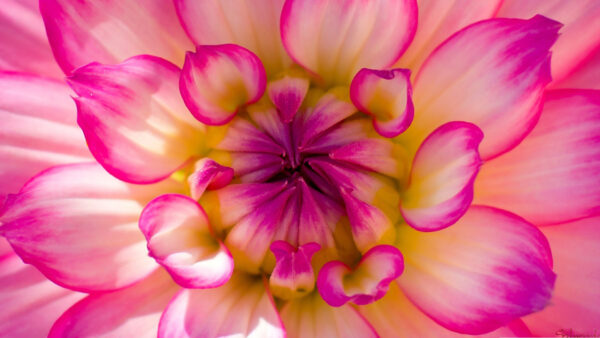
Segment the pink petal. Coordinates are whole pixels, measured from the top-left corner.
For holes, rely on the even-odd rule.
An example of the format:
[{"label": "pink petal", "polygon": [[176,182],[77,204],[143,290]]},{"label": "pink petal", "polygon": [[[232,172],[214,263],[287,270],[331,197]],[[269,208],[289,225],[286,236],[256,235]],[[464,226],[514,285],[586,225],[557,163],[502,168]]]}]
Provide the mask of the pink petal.
[{"label": "pink petal", "polygon": [[400,178],[404,175],[405,168],[402,163],[404,155],[400,146],[387,140],[375,138],[364,138],[347,144],[336,149],[329,153],[329,157],[338,161],[342,161],[357,165],[366,169],[388,175],[393,177]]},{"label": "pink petal", "polygon": [[437,46],[451,35],[466,26],[475,22],[493,17],[503,0],[469,1],[471,0],[446,0],[442,1],[432,0],[418,0],[418,28],[415,36],[409,47],[396,64],[397,67],[418,70],[427,57]]},{"label": "pink petal", "polygon": [[219,189],[229,184],[233,178],[234,172],[232,168],[223,166],[209,158],[203,158],[195,163],[195,168],[193,173],[187,179],[190,186],[191,197],[196,200],[200,198],[206,189]]},{"label": "pink petal", "polygon": [[106,337],[156,337],[160,316],[174,294],[180,289],[162,269],[158,270],[143,280],[127,288],[116,291],[89,295],[66,311],[55,323],[49,335],[50,338],[83,337],[99,336]]},{"label": "pink petal", "polygon": [[315,283],[315,277],[313,269],[311,265],[311,260],[314,253],[320,250],[320,245],[314,242],[304,244],[297,248],[282,240],[271,243],[270,248],[277,261],[274,269],[269,279],[270,290],[276,296],[281,299],[289,299],[303,296],[309,293],[314,289]]},{"label": "pink petal", "polygon": [[229,228],[240,221],[244,217],[252,212],[261,205],[271,200],[280,194],[288,185],[287,181],[280,181],[271,183],[255,183],[233,184],[218,190],[206,192],[203,196],[201,203],[209,215],[216,215],[215,219],[211,219],[211,226],[216,230],[220,230]]},{"label": "pink petal", "polygon": [[419,232],[407,226],[400,227],[398,248],[402,251],[406,262],[405,270],[398,282],[409,299],[426,314],[442,326],[459,333],[480,334],[492,331],[520,317],[544,308],[549,302],[556,275],[551,271],[551,253],[547,240],[539,230],[519,217],[502,210],[481,206],[472,206],[456,224],[444,230],[429,233]]},{"label": "pink petal", "polygon": [[191,45],[180,26],[172,3],[168,1],[159,1],[148,3],[141,3],[135,0],[111,0],[100,2],[94,2],[70,0],[40,0],[40,11],[43,17],[51,47],[58,63],[67,75],[74,69],[94,61],[104,63],[117,63],[135,55],[146,54],[159,56],[181,65],[184,58],[184,51],[190,49]]},{"label": "pink petal", "polygon": [[261,278],[240,273],[234,275],[230,281],[221,287],[212,289],[196,290],[184,289],[175,295],[163,313],[159,326],[158,337],[219,337],[236,335],[247,337],[284,337],[285,333],[274,303]]},{"label": "pink petal", "polygon": [[84,292],[111,290],[122,288],[143,278],[156,268],[157,264],[148,257],[144,239],[136,223],[144,205],[160,192],[180,190],[176,183],[168,181],[156,185],[134,186],[115,179],[95,163],[58,166],[44,171],[28,182],[19,193],[7,201],[3,213],[0,217],[0,233],[8,239],[18,255],[26,262],[34,265],[49,279],[62,286]]},{"label": "pink petal", "polygon": [[297,77],[285,76],[284,78],[269,82],[267,89],[268,96],[278,110],[283,121],[287,123],[291,122],[294,116],[300,107],[307,93],[309,86],[309,79],[302,77]]},{"label": "pink petal", "polygon": [[234,119],[224,127],[222,139],[216,140],[213,148],[226,151],[233,152],[269,153],[278,155],[282,155],[286,152],[279,144],[273,141],[266,133],[259,129],[253,124],[245,119],[239,117]]},{"label": "pink petal", "polygon": [[186,196],[177,194],[166,194],[156,198],[146,205],[140,217],[139,225],[148,243],[149,255],[153,258],[167,270],[176,283],[186,288],[210,288],[219,286],[227,282],[233,271],[233,260],[229,252],[222,242],[214,238],[205,213],[201,206],[195,201]]},{"label": "pink petal", "polygon": [[320,296],[316,292],[305,297],[287,302],[283,307],[281,311],[281,317],[286,329],[286,333],[288,338],[311,337],[378,337],[377,333],[365,319],[353,308],[348,305],[335,308],[330,306],[322,300]]},{"label": "pink petal", "polygon": [[594,336],[594,331],[597,335],[600,315],[600,291],[597,287],[600,283],[600,248],[597,243],[600,236],[600,217],[594,217],[555,226],[545,227],[541,229],[547,237],[551,247],[554,261],[554,267],[557,274],[556,285],[551,302],[544,310],[525,317],[524,320],[535,335],[546,336],[558,335],[559,329],[569,336]]},{"label": "pink petal", "polygon": [[363,68],[353,78],[350,88],[350,97],[355,106],[361,111],[373,116],[373,122],[375,130],[381,135],[385,137],[393,137],[397,136],[406,130],[409,126],[413,119],[414,113],[414,109],[411,97],[412,93],[412,88],[410,82],[410,70],[405,69],[377,70]]},{"label": "pink petal", "polygon": [[0,69],[7,70],[21,71],[36,74],[57,78],[62,78],[63,74],[55,61],[48,43],[43,21],[39,13],[38,4],[39,0],[7,0],[2,3],[0,10],[0,45]]},{"label": "pink petal", "polygon": [[414,228],[421,231],[436,231],[454,224],[466,211],[470,205],[473,198],[473,186],[476,175],[482,162],[479,156],[478,147],[483,137],[481,130],[475,125],[464,122],[449,122],[438,128],[425,139],[419,149],[414,159],[408,186],[403,195],[400,208],[405,221]]},{"label": "pink petal", "polygon": [[10,193],[16,193],[29,178],[42,170],[54,165],[68,163],[88,161],[92,159],[86,145],[85,140],[76,123],[76,113],[75,106],[70,98],[71,92],[67,86],[60,82],[31,75],[4,72],[0,74],[0,117],[2,121],[0,129],[0,180],[3,184],[0,188],[0,196]]},{"label": "pink petal", "polygon": [[280,14],[285,0],[256,0],[248,1],[206,0],[202,1],[186,0],[174,0],[175,5],[183,26],[196,45],[215,45],[233,43],[249,49],[261,59],[268,74],[273,75],[287,68],[292,63],[284,50],[278,33]]},{"label": "pink petal", "polygon": [[554,224],[597,214],[600,210],[600,91],[586,90],[559,90],[547,92],[544,109],[539,122],[529,136],[515,149],[504,155],[484,164],[475,183],[475,203],[496,206],[516,213],[537,225]]},{"label": "pink petal", "polygon": [[416,1],[412,0],[377,2],[369,2],[354,0],[345,2],[308,0],[287,0],[281,13],[281,35],[285,48],[294,60],[308,70],[317,74],[327,83],[348,84],[357,71],[362,68],[385,68],[391,65],[399,58],[414,36],[417,22],[417,8]]},{"label": "pink petal", "polygon": [[600,89],[600,66],[600,47],[595,52],[591,53],[584,61],[582,61],[578,67],[573,69],[573,71],[561,81],[555,82],[550,86],[553,88],[575,88],[596,89]]},{"label": "pink petal", "polygon": [[319,272],[317,283],[319,293],[329,305],[339,307],[350,301],[356,304],[361,305],[372,303],[383,297],[388,290],[390,283],[401,275],[404,268],[403,256],[397,248],[387,245],[379,245],[371,249],[363,255],[361,260],[354,269],[339,261],[331,261],[324,265]]},{"label": "pink petal", "polygon": [[351,226],[352,236],[357,247],[361,252],[365,252],[378,244],[390,244],[394,242],[396,233],[395,232],[394,224],[381,210],[376,207],[357,198],[353,193],[351,189],[341,187],[340,191],[346,208],[346,212]]},{"label": "pink petal", "polygon": [[565,25],[555,45],[552,49],[552,78],[557,82],[567,77],[591,52],[600,48],[600,23],[597,19],[600,15],[600,2],[593,0],[565,1],[557,0],[531,0],[527,1],[513,0],[505,0],[497,15],[502,17],[527,18],[537,14],[543,15],[558,21]]},{"label": "pink petal", "polygon": [[138,183],[152,183],[168,177],[201,148],[204,127],[191,117],[179,96],[178,87],[179,69],[166,60],[151,56],[135,56],[118,65],[104,65],[93,63],[78,69],[68,79],[71,86],[79,96],[75,99],[78,110],[78,121],[94,156],[103,167],[116,177],[127,182]]},{"label": "pink petal", "polygon": [[197,46],[195,53],[187,52],[180,80],[180,91],[186,105],[194,116],[200,121],[209,125],[222,125],[228,123],[237,113],[239,108],[244,105],[256,102],[264,93],[266,85],[266,74],[260,59],[250,51],[237,45],[228,44],[213,46],[203,45]]},{"label": "pink petal", "polygon": [[0,314],[0,337],[43,337],[47,335],[53,323],[61,314],[85,295],[62,288],[49,281],[32,265],[24,264],[18,256],[12,252],[0,258],[0,301],[3,305]]},{"label": "pink petal", "polygon": [[413,100],[417,113],[410,128],[400,137],[414,149],[432,130],[449,121],[466,121],[478,125],[486,136],[481,145],[482,158],[487,159],[496,156],[516,146],[530,131],[538,120],[543,88],[550,82],[549,49],[557,38],[561,24],[541,16],[537,16],[529,20],[507,19],[492,19],[473,24],[456,33],[433,51],[417,75],[414,83]]},{"label": "pink petal", "polygon": [[[377,302],[356,308],[368,320],[381,337],[392,337],[397,336],[399,332],[405,337],[452,338],[466,337],[465,335],[453,332],[441,326],[435,322],[414,305],[410,301],[399,288],[397,283],[391,283],[388,291],[384,297]],[[477,337],[487,337],[491,338],[519,336],[531,336],[531,333],[523,333],[522,329],[517,326],[524,326],[520,320],[516,320],[507,326],[491,332],[488,334],[474,336]]]}]

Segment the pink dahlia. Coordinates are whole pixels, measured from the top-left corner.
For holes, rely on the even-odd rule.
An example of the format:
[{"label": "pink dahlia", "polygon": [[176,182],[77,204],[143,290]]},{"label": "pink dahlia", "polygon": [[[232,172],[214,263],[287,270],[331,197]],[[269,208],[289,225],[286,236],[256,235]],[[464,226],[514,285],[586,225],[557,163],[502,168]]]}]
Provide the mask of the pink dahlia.
[{"label": "pink dahlia", "polygon": [[563,1],[555,0],[251,0],[39,0],[5,0],[0,8],[0,207],[0,337],[131,337],[206,337],[229,336],[274,337],[441,337],[462,335],[511,336],[599,336],[600,330],[600,5],[598,0]]}]

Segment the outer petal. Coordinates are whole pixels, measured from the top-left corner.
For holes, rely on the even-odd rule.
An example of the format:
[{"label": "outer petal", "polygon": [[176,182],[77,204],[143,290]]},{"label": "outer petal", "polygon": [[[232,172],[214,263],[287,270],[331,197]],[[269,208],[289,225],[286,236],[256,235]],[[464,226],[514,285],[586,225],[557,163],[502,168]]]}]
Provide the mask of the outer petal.
[{"label": "outer petal", "polygon": [[138,183],[149,183],[158,181],[167,177],[181,166],[192,156],[197,154],[202,147],[203,126],[190,116],[178,93],[179,68],[165,60],[151,56],[137,56],[115,66],[93,63],[78,69],[68,79],[71,86],[79,96],[76,100],[78,111],[78,122],[83,130],[90,148],[95,157],[104,168],[116,177],[127,182]]},{"label": "outer petal", "polygon": [[545,86],[550,82],[549,49],[556,39],[560,24],[541,16],[537,16],[529,20],[507,19],[492,19],[473,24],[456,33],[437,48],[426,61],[415,79],[413,94],[416,113],[412,126],[400,137],[415,150],[427,134],[445,122],[457,120],[471,122],[480,127],[486,136],[481,145],[482,158],[487,159],[509,150],[521,141],[537,122],[542,94]]},{"label": "outer petal", "polygon": [[58,63],[67,75],[74,69],[94,61],[105,63],[118,63],[133,55],[148,54],[159,56],[181,65],[184,57],[184,51],[190,49],[191,45],[185,35],[178,22],[173,5],[170,1],[155,1],[144,3],[134,0],[79,1],[75,0],[40,0],[40,10],[43,17],[51,47]]},{"label": "outer petal", "polygon": [[211,125],[223,125],[233,119],[241,106],[256,102],[264,93],[266,86],[266,76],[264,68],[259,58],[249,50],[236,45],[226,44],[227,45],[209,46],[205,45],[197,46],[195,53],[187,52],[180,80],[180,89],[184,102],[191,112],[199,121]]},{"label": "outer petal", "polygon": [[317,74],[327,83],[347,84],[360,68],[385,68],[391,65],[399,58],[414,36],[417,20],[417,5],[415,0],[390,0],[373,2],[356,0],[343,2],[332,0],[325,1],[309,0],[287,0],[281,13],[281,34],[284,46],[294,60],[308,70]]},{"label": "outer petal", "polygon": [[166,194],[158,197],[151,201],[144,209],[140,217],[139,225],[148,242],[149,255],[165,268],[179,285],[186,288],[209,288],[219,286],[227,282],[233,271],[233,260],[229,252],[223,243],[214,238],[211,232],[206,214],[197,202],[184,195],[174,194]]},{"label": "outer petal", "polygon": [[479,144],[483,138],[481,130],[475,125],[464,122],[450,122],[438,128],[423,142],[414,159],[408,186],[403,195],[400,208],[405,221],[416,229],[422,231],[435,231],[449,226],[457,221],[467,210],[473,200],[473,184],[481,163],[478,151]]},{"label": "outer petal", "polygon": [[162,269],[158,269],[156,272],[132,286],[121,290],[105,293],[97,293],[88,296],[73,306],[60,317],[53,326],[49,338],[83,337],[145,337],[149,338],[156,337],[160,316],[174,294],[180,289]]},{"label": "outer petal", "polygon": [[597,335],[600,315],[600,290],[597,286],[600,282],[600,248],[597,243],[600,236],[600,217],[594,217],[550,227],[545,227],[541,229],[548,239],[551,247],[554,260],[554,265],[557,276],[556,285],[551,303],[542,311],[523,318],[534,334],[542,336],[551,336],[563,334],[563,336],[592,336]]},{"label": "outer petal", "polygon": [[435,0],[418,0],[418,28],[415,36],[409,47],[396,64],[397,67],[418,70],[429,54],[442,42],[455,32],[472,23],[493,17],[503,0],[469,1],[471,0],[447,0],[443,1]]},{"label": "outer petal", "polygon": [[379,245],[371,249],[363,255],[361,260],[354,269],[339,261],[331,261],[324,265],[319,272],[317,287],[322,298],[331,306],[339,307],[350,301],[360,305],[370,304],[383,297],[388,290],[390,283],[400,276],[404,268],[402,255],[397,248],[387,245]]},{"label": "outer petal", "polygon": [[4,306],[0,312],[0,337],[42,337],[47,335],[53,323],[65,310],[84,296],[83,294],[71,291],[60,287],[48,280],[32,265],[24,264],[18,256],[11,252],[0,259],[0,300]]},{"label": "outer petal", "polygon": [[0,117],[1,121],[0,126],[0,196],[10,193],[16,193],[29,178],[42,170],[54,165],[66,163],[89,161],[91,157],[82,134],[76,124],[76,113],[75,106],[70,98],[70,93],[69,87],[59,82],[35,76],[15,73],[0,73]]},{"label": "outer petal", "polygon": [[596,89],[600,89],[600,48],[591,54],[576,68],[566,77],[562,81],[554,82],[552,85],[553,88],[575,88]]},{"label": "outer petal", "polygon": [[48,43],[42,19],[39,13],[37,0],[7,0],[2,3],[0,10],[0,45],[0,69],[22,71],[58,78],[63,76],[62,72],[55,61]]},{"label": "outer petal", "polygon": [[479,334],[489,332],[509,323],[515,319],[544,308],[550,299],[555,276],[551,269],[551,255],[549,245],[543,234],[533,226],[517,216],[501,210],[480,206],[472,206],[466,214],[452,227],[433,233],[417,232],[406,226],[400,228],[398,246],[404,254],[406,267],[402,277],[398,282],[405,293],[419,308],[439,324],[453,331],[471,334]]},{"label": "outer petal", "polygon": [[[396,283],[392,283],[385,297],[374,303],[358,307],[358,311],[368,320],[381,337],[393,337],[401,333],[402,336],[411,337],[435,338],[450,337],[457,338],[462,337],[466,337],[462,334],[456,333],[441,326],[428,317],[409,300],[402,292]],[[477,337],[487,337],[491,338],[519,336],[531,336],[531,333],[523,329],[523,324],[519,319],[506,326],[482,336],[478,335]]]},{"label": "outer petal", "polygon": [[561,34],[552,50],[552,76],[555,81],[559,81],[565,78],[595,50],[600,49],[600,23],[597,19],[600,15],[600,2],[593,0],[570,1],[552,0],[530,0],[526,1],[512,0],[505,0],[497,15],[502,17],[521,18],[527,18],[537,14],[543,15],[563,23],[565,27],[561,30]]},{"label": "outer petal", "polygon": [[219,288],[200,290],[192,290],[184,289],[175,295],[163,313],[159,326],[158,337],[220,337],[224,336],[265,337],[284,337],[285,333],[272,299],[265,287],[265,282],[259,278],[249,275],[237,274],[227,283]]},{"label": "outer petal", "polygon": [[540,121],[530,135],[518,147],[506,154],[483,165],[481,172],[475,183],[475,202],[499,207],[516,213],[537,225],[553,224],[597,214],[600,210],[600,91],[587,90],[561,90],[548,92]]},{"label": "outer petal", "polygon": [[333,338],[340,337],[377,337],[377,334],[371,326],[356,310],[348,305],[336,308],[330,306],[322,300],[316,291],[312,295],[288,302],[283,307],[281,311],[281,317],[285,326],[287,337],[291,338],[308,337],[329,337]]},{"label": "outer petal", "polygon": [[404,69],[380,70],[375,70],[363,68],[356,75],[353,79],[350,88],[350,97],[355,106],[360,110],[374,116],[373,124],[376,131],[381,135],[385,137],[393,137],[397,136],[406,130],[412,122],[414,114],[414,108],[411,97],[412,93],[412,88],[410,82],[410,70]]},{"label": "outer petal", "polygon": [[175,190],[176,186],[170,181],[150,186],[133,186],[115,179],[95,163],[59,166],[46,170],[28,182],[19,193],[6,202],[4,212],[0,217],[0,234],[6,236],[17,253],[25,262],[33,264],[47,277],[58,284],[72,289],[84,291],[113,290],[130,284],[144,277],[158,266],[147,255],[144,239],[137,226],[137,219],[144,205],[161,191]]},{"label": "outer petal", "polygon": [[245,47],[258,56],[263,63],[269,75],[273,75],[287,67],[291,62],[283,48],[278,32],[280,15],[284,0],[248,0],[238,1],[214,0],[203,1],[187,0],[174,0],[175,5],[183,26],[196,45],[214,45],[232,43]]}]

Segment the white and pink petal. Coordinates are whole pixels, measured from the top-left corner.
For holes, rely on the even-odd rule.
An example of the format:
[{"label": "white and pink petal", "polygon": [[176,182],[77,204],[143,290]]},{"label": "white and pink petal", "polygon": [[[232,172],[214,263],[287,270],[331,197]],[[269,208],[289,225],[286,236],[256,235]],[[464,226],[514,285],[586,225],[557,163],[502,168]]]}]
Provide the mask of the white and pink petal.
[{"label": "white and pink petal", "polygon": [[229,44],[214,46],[202,45],[196,46],[196,52],[187,52],[185,61],[182,71],[179,85],[182,98],[193,116],[203,123],[210,125],[224,125],[233,119],[241,107],[247,104],[253,103],[260,99],[266,88],[266,74],[260,59],[252,52],[240,46]]},{"label": "white and pink petal", "polygon": [[166,178],[183,165],[192,156],[196,155],[203,147],[204,126],[191,117],[179,95],[178,83],[180,70],[170,62],[154,56],[141,55],[133,57],[117,65],[105,65],[93,63],[77,69],[67,80],[78,96],[75,99],[78,111],[78,122],[85,135],[91,151],[99,163],[114,176],[125,181],[135,183],[152,183]]},{"label": "white and pink petal", "polygon": [[540,120],[532,132],[518,147],[499,157],[484,164],[475,183],[475,203],[495,206],[516,213],[537,225],[554,224],[599,214],[600,208],[600,90],[557,90],[547,92],[543,111]]},{"label": "white and pink petal", "polygon": [[41,0],[38,5],[45,24],[47,35],[55,57],[62,70],[68,75],[76,68],[92,62],[117,63],[136,55],[146,54],[159,56],[179,65],[183,63],[185,50],[191,49],[191,44],[178,22],[174,6],[170,1],[155,1],[143,4],[135,0],[110,0],[99,2],[93,2],[70,0]]},{"label": "white and pink petal", "polygon": [[298,0],[287,0],[281,13],[281,35],[284,47],[294,60],[308,70],[318,75],[326,84],[348,84],[360,68],[384,68],[393,64],[401,55],[411,41],[416,30],[417,18],[417,1],[410,0],[367,2],[356,0],[344,2],[335,1]]},{"label": "white and pink petal", "polygon": [[279,240],[272,243],[270,248],[274,255],[276,260],[276,264],[269,278],[269,283],[270,289],[273,295],[281,299],[286,299],[297,298],[305,295],[313,290],[315,286],[315,274],[311,262],[312,256],[320,250],[320,245],[314,242],[306,243],[296,248],[287,242]]},{"label": "white and pink petal", "polygon": [[64,312],[53,325],[48,337],[52,338],[99,337],[120,337],[131,336],[148,338],[156,337],[160,318],[163,311],[173,296],[181,288],[173,282],[169,276],[163,269],[157,269],[154,273],[132,286],[116,291],[90,294]]},{"label": "white and pink petal", "polygon": [[149,255],[153,258],[167,270],[175,282],[185,288],[208,288],[217,287],[227,282],[233,271],[234,263],[231,255],[223,243],[215,238],[209,225],[207,217],[201,206],[194,200],[184,195],[176,194],[165,194],[154,199],[147,204],[141,214],[139,222],[140,229],[146,238]]},{"label": "white and pink petal", "polygon": [[47,278],[60,285],[75,290],[87,292],[113,290],[128,286],[145,277],[159,266],[148,256],[144,238],[137,225],[140,213],[147,202],[164,191],[177,191],[181,189],[175,182],[165,181],[155,185],[133,185],[117,180],[96,163],[86,163],[58,166],[43,171],[28,182],[17,195],[13,195],[5,204],[3,212],[0,216],[0,234],[6,237],[21,258],[39,269]]},{"label": "white and pink petal", "polygon": [[76,108],[70,97],[71,92],[68,86],[58,81],[27,74],[7,72],[0,72],[0,117],[2,121],[0,125],[0,178],[2,184],[0,188],[0,200],[4,194],[17,193],[21,187],[27,180],[40,171],[54,165],[88,161],[92,159],[91,155],[87,147],[82,133],[77,126]]},{"label": "white and pink petal", "polygon": [[260,277],[238,273],[233,275],[230,281],[224,285],[217,288],[200,290],[196,289],[183,289],[175,295],[166,308],[161,318],[158,333],[158,338],[169,337],[207,337],[240,336],[256,338],[263,337],[285,337],[285,332],[272,298],[268,292],[266,282]]},{"label": "white and pink petal", "polygon": [[540,15],[528,20],[510,19],[490,19],[473,24],[457,32],[432,52],[417,75],[413,87],[413,100],[417,113],[410,128],[400,137],[414,152],[422,140],[434,129],[449,121],[464,121],[476,124],[486,136],[481,145],[482,158],[487,159],[494,157],[516,146],[531,131],[538,119],[544,87],[550,82],[550,49],[558,36],[561,24]]},{"label": "white and pink petal", "polygon": [[523,316],[543,309],[550,301],[556,276],[552,270],[552,258],[548,241],[538,229],[520,217],[502,210],[483,206],[472,206],[462,218],[450,228],[428,233],[416,231],[408,226],[400,226],[397,246],[403,253],[405,260],[405,270],[398,282],[405,295],[421,310],[439,324],[450,330],[461,333],[478,334],[490,332]]},{"label": "white and pink petal", "polygon": [[421,231],[436,231],[454,224],[467,210],[473,199],[473,184],[482,162],[478,151],[478,147],[483,138],[481,130],[475,125],[465,122],[450,122],[443,125],[431,133],[422,143],[414,158],[409,179],[408,185],[402,196],[400,209],[406,222],[414,228]]},{"label": "white and pink petal", "polygon": [[318,290],[323,300],[332,306],[337,307],[341,306],[348,302],[352,302],[358,305],[370,304],[380,299],[386,294],[391,283],[401,275],[404,268],[403,256],[398,249],[389,245],[378,245],[366,252],[353,269],[341,261],[331,261],[324,265],[319,272],[317,283]]},{"label": "white and pink petal", "polygon": [[201,197],[205,190],[212,190],[221,188],[229,184],[233,178],[234,174],[234,169],[224,166],[209,158],[204,158],[197,161],[194,166],[194,172],[190,175],[189,175],[187,180],[190,188],[191,197],[196,200]]}]

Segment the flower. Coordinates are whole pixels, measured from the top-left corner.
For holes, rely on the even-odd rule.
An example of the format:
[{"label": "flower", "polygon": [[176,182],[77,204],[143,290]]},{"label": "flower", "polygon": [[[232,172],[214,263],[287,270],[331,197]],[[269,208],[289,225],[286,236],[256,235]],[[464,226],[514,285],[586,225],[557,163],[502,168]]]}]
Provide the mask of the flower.
[{"label": "flower", "polygon": [[0,316],[0,334],[4,336],[188,336],[346,336],[553,335],[557,332],[588,333],[598,329],[598,218],[600,194],[600,95],[596,70],[600,43],[597,2],[484,1],[467,5],[461,1],[361,0],[149,1],[106,1],[43,0],[37,1],[10,1],[0,12],[0,46],[0,82],[2,181],[0,221],[1,295],[7,307]]}]

